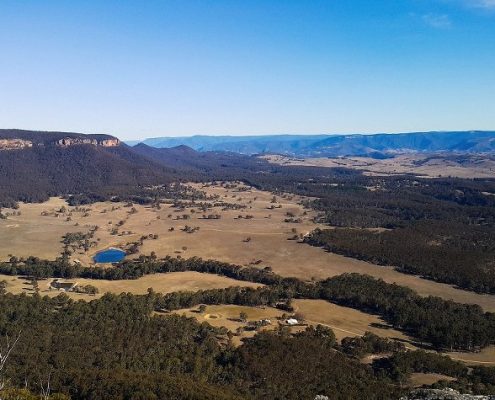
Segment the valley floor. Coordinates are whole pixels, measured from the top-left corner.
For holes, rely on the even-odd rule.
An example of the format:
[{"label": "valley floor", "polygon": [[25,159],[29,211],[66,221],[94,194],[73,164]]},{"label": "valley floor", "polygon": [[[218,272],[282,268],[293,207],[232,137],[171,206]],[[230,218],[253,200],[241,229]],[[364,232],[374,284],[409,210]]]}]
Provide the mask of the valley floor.
[{"label": "valley floor", "polygon": [[[146,206],[133,205],[134,211],[122,203],[101,202],[79,208],[68,207],[64,200],[55,197],[42,204],[21,204],[19,210],[21,214],[0,221],[0,260],[6,260],[12,255],[22,257],[35,256],[48,259],[55,259],[62,251],[62,236],[68,232],[88,232],[91,227],[99,226],[92,239],[93,245],[86,251],[81,248],[76,250],[71,257],[72,261],[88,265],[94,264],[92,258],[96,252],[112,246],[124,248],[148,235],[157,235],[156,239],[144,239],[135,256],[155,252],[158,257],[179,256],[186,258],[194,256],[242,265],[270,266],[277,274],[305,279],[320,279],[348,272],[355,272],[381,278],[387,282],[409,287],[424,296],[431,295],[453,300],[460,303],[479,304],[485,311],[495,311],[495,296],[479,294],[395,271],[392,267],[385,267],[327,252],[291,239],[296,235],[303,235],[320,226],[311,221],[315,214],[310,210],[305,210],[299,203],[300,197],[289,195],[276,197],[276,203],[272,203],[273,197],[271,193],[241,186],[231,187],[194,185],[209,195],[218,195],[218,200],[240,209],[225,209],[222,205],[203,212],[198,206],[181,209],[175,208],[171,205],[162,205],[160,210]],[[288,212],[300,219],[300,223],[286,222]],[[182,231],[186,225],[200,228],[192,234]],[[204,219],[202,215],[218,214],[221,219]],[[64,213],[58,211],[63,207],[67,208]],[[95,286],[100,288],[101,282],[95,282]]]}]

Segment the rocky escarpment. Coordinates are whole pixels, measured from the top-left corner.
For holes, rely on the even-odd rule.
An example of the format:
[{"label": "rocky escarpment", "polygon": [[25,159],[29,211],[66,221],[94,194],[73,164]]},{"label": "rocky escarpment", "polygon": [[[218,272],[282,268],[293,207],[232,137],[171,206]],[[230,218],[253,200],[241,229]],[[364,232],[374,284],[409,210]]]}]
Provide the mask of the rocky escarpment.
[{"label": "rocky escarpment", "polygon": [[80,137],[63,137],[65,138],[58,139],[52,142],[32,142],[34,141],[20,138],[14,138],[0,139],[0,151],[19,150],[33,147],[34,146],[47,146],[54,145],[60,147],[67,147],[81,145],[90,145],[106,147],[115,147],[120,145],[120,140],[115,138],[110,138],[100,139]]},{"label": "rocky escarpment", "polygon": [[83,145],[91,145],[101,147],[117,147],[121,144],[120,140],[113,136],[104,134],[85,134],[69,132],[49,132],[33,131],[14,129],[0,129],[0,150],[13,150],[29,148],[69,147]]},{"label": "rocky escarpment", "polygon": [[486,396],[480,395],[460,394],[457,390],[447,388],[445,389],[419,389],[412,392],[407,396],[400,399],[401,400],[495,400],[495,395],[490,395]]},{"label": "rocky escarpment", "polygon": [[91,138],[71,137],[66,137],[56,141],[56,145],[64,147],[69,147],[69,146],[89,144],[91,145],[107,147],[114,147],[119,145],[120,141],[116,138],[110,139],[102,139],[100,140]]},{"label": "rocky escarpment", "polygon": [[32,142],[28,140],[18,139],[14,138],[16,139],[0,139],[0,150],[12,150],[28,148],[33,146]]}]

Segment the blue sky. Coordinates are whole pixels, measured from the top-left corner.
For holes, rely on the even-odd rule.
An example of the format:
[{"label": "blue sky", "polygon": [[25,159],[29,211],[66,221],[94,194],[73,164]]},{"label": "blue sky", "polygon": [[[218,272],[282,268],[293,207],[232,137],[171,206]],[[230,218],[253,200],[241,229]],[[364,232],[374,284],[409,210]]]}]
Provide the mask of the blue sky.
[{"label": "blue sky", "polygon": [[61,1],[19,1],[1,0],[0,5],[0,127],[115,134],[125,139],[172,135],[211,134],[325,133],[397,132],[421,130],[495,129],[495,0],[265,0]]}]

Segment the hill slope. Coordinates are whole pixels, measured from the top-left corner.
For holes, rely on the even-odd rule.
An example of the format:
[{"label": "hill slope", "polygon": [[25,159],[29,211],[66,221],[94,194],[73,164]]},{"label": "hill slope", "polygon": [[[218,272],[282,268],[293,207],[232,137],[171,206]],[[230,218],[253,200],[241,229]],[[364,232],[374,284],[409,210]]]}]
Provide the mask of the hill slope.
[{"label": "hill slope", "polygon": [[170,182],[172,177],[170,171],[137,153],[114,137],[106,135],[88,135],[58,132],[46,132],[0,130],[0,203],[7,204],[17,200],[28,201],[41,201],[52,195],[57,195],[96,191],[100,193],[116,193],[133,189],[144,185]]},{"label": "hill slope", "polygon": [[166,167],[179,170],[183,173],[195,173],[203,175],[213,174],[219,179],[227,179],[225,178],[220,178],[219,175],[236,173],[236,172],[248,170],[256,171],[263,167],[264,170],[269,164],[264,160],[249,156],[236,153],[226,152],[199,152],[185,145],[169,148],[157,148],[141,143],[132,148],[135,152],[156,162]]}]

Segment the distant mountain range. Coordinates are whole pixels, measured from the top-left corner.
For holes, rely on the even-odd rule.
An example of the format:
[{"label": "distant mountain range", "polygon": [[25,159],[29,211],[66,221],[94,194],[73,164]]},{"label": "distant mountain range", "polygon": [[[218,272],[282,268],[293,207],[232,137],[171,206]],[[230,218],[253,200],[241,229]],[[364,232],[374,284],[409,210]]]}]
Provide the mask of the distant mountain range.
[{"label": "distant mountain range", "polygon": [[250,155],[271,153],[302,157],[368,156],[378,158],[389,157],[399,153],[426,152],[495,153],[495,131],[450,131],[448,132],[420,132],[389,134],[359,135],[278,135],[256,136],[214,136],[166,137],[151,138],[138,142],[128,142],[131,146],[141,142],[151,147],[162,148],[168,148],[184,145],[198,151],[224,151]]}]

